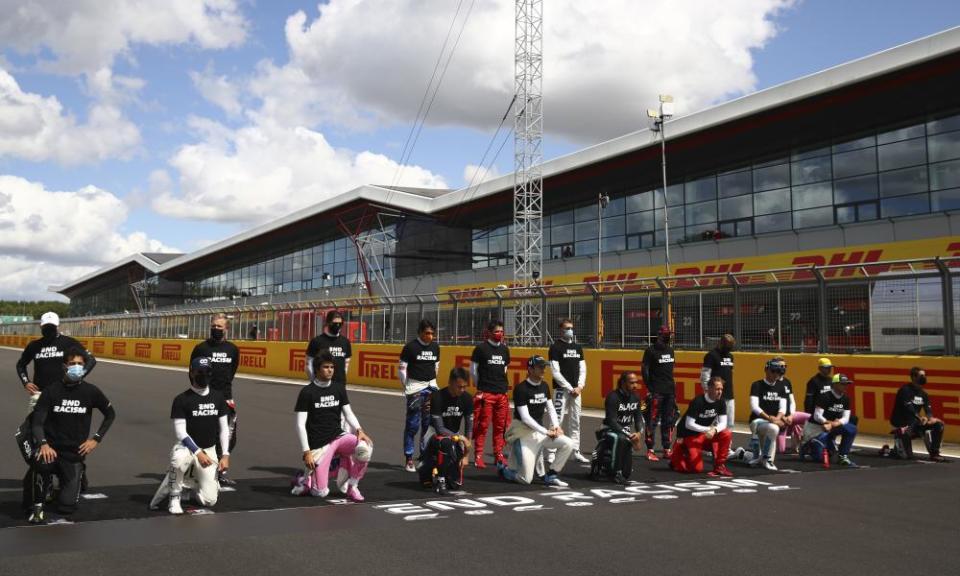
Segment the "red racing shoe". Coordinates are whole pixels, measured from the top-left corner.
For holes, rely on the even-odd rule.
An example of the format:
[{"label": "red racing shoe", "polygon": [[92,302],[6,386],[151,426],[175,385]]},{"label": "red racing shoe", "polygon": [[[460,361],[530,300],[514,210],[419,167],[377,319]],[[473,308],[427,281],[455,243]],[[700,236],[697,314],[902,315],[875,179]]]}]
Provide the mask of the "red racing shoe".
[{"label": "red racing shoe", "polygon": [[735,475],[724,465],[718,466],[708,473],[708,476],[713,477],[724,477],[731,478]]}]

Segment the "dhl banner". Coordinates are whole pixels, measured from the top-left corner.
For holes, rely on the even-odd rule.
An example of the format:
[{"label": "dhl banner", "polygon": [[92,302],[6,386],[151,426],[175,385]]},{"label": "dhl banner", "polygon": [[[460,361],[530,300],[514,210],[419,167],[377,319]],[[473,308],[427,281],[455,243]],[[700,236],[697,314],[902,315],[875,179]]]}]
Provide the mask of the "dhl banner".
[{"label": "dhl banner", "polygon": [[[726,273],[735,273],[796,267],[823,266],[854,264],[869,264],[878,262],[937,257],[960,258],[960,237],[952,236],[930,239],[796,252],[788,252],[759,256],[675,264],[672,271],[675,276]],[[652,278],[663,275],[662,265],[605,271],[602,280],[597,273],[588,272],[546,277],[543,282],[543,286],[590,283],[600,281],[625,283],[644,278]],[[500,282],[493,282],[488,285],[466,285],[440,286],[439,293],[456,292],[466,296],[479,296],[483,290],[495,287]],[[837,273],[848,274],[857,272],[853,269],[844,272],[832,271],[826,276]],[[808,272],[801,272],[806,278],[799,277],[794,279],[814,279]],[[873,273],[884,272],[876,266],[870,268]],[[761,277],[757,281],[768,282],[769,278]]]},{"label": "dhl banner", "polygon": [[[928,380],[926,386],[935,414],[947,423],[946,439],[960,442],[960,358],[859,355],[831,355],[835,370],[845,374],[855,383],[848,388],[854,413],[859,415],[861,432],[883,435],[891,430],[888,421],[897,389],[908,380],[911,366],[920,365],[926,369]],[[79,342],[98,357],[186,367],[196,340],[164,340],[101,338],[78,338]],[[239,372],[297,379],[304,379],[305,342],[286,342],[236,341],[240,354]],[[351,384],[399,390],[398,361],[401,346],[396,344],[360,344],[354,344],[348,380]],[[584,407],[602,408],[602,398],[612,390],[619,375],[625,371],[640,371],[641,352],[629,350],[586,350],[588,377],[583,399]],[[735,390],[737,422],[745,422],[748,416],[750,383],[763,377],[763,366],[772,354],[740,352],[735,354]],[[700,370],[704,352],[679,351],[675,368],[677,401],[683,409],[700,391]],[[788,366],[787,376],[793,383],[798,403],[802,406],[806,382],[815,373],[818,355],[802,354],[783,354]],[[545,350],[529,348],[512,348],[507,377],[512,386],[526,378],[526,361],[533,354],[545,355]],[[441,346],[441,382],[453,366],[469,367],[472,346]],[[22,349],[33,337],[0,335],[0,346]]]}]

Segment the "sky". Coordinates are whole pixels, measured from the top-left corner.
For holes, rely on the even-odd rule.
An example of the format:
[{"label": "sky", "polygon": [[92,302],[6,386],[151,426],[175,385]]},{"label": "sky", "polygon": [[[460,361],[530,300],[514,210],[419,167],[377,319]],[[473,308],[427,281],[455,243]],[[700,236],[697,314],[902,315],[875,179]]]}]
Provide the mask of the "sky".
[{"label": "sky", "polygon": [[[48,290],[139,251],[191,251],[366,183],[458,188],[512,171],[511,118],[497,131],[513,95],[513,0],[73,0],[0,0],[0,295],[0,299],[50,299]],[[960,3],[950,0],[723,0],[546,0],[544,11],[544,158],[552,158],[647,126],[645,112],[662,92],[674,95],[681,115],[834,66],[960,24]]]}]

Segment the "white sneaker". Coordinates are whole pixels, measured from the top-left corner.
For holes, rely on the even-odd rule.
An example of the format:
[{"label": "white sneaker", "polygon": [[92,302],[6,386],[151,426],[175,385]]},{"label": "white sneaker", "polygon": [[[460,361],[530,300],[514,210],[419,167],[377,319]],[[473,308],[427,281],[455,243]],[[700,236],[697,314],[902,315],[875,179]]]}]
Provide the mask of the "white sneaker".
[{"label": "white sneaker", "polygon": [[169,514],[180,515],[184,514],[181,504],[180,496],[171,496],[169,500],[168,507]]},{"label": "white sneaker", "polygon": [[728,460],[734,460],[743,461],[746,451],[743,447],[739,447],[734,450],[730,450],[728,454]]},{"label": "white sneaker", "polygon": [[767,459],[763,459],[763,466],[766,470],[771,471],[777,471],[778,469],[773,463],[773,462]]},{"label": "white sneaker", "polygon": [[293,486],[290,493],[294,496],[301,496],[306,493],[308,489],[305,485],[301,484],[296,484],[298,485]]},{"label": "white sneaker", "polygon": [[310,495],[313,497],[317,497],[324,498],[328,496],[329,492],[329,488],[322,490],[322,491],[315,488],[310,488]]},{"label": "white sneaker", "polygon": [[570,485],[563,481],[555,474],[548,474],[543,478],[543,483],[548,486],[561,487],[567,487]]},{"label": "white sneaker", "polygon": [[583,455],[580,451],[575,451],[573,454],[574,459],[578,462],[581,463],[590,463],[591,460],[587,457]]}]

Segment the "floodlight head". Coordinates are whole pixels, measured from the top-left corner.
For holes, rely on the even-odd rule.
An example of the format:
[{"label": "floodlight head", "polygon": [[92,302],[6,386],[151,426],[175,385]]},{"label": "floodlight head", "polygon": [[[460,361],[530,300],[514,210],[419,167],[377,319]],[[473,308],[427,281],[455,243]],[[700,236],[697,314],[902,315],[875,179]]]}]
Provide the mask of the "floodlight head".
[{"label": "floodlight head", "polygon": [[673,103],[673,99],[672,95],[659,95],[659,101],[662,103]]},{"label": "floodlight head", "polygon": [[659,113],[657,110],[653,109],[647,109],[647,116],[654,119],[659,118]]},{"label": "floodlight head", "polygon": [[661,114],[665,119],[674,115],[675,106],[673,102],[661,102]]}]

